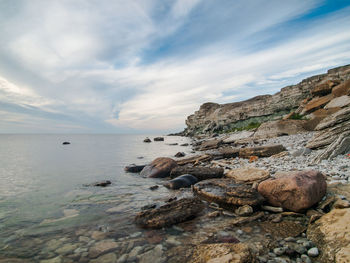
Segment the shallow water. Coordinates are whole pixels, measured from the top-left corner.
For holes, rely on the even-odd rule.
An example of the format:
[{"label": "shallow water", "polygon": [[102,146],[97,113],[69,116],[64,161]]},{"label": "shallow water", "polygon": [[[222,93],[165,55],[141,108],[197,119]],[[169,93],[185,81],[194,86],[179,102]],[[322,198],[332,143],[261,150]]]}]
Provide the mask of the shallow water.
[{"label": "shallow water", "polygon": [[[180,151],[190,154],[192,148],[179,146],[181,143],[188,143],[189,139],[184,137],[166,136],[164,142],[143,143],[144,135],[0,135],[0,255],[29,258],[35,257],[43,247],[42,242],[66,236],[68,232],[81,228],[105,231],[112,227],[114,232],[121,236],[134,233],[139,230],[132,222],[133,216],[142,206],[152,203],[156,203],[172,194],[164,187],[160,187],[155,191],[151,191],[148,187],[163,183],[163,179],[155,179],[143,178],[136,174],[125,173],[123,169],[126,165],[133,163],[140,164],[147,163],[159,156],[172,156]],[[112,185],[104,188],[83,186],[101,180],[110,180]],[[36,238],[38,251],[34,251],[31,241]],[[180,144],[172,147],[166,144],[175,142]],[[70,141],[71,145],[62,145],[62,141]],[[25,250],[27,243],[31,247],[30,251]],[[21,246],[21,252],[17,246]]]}]

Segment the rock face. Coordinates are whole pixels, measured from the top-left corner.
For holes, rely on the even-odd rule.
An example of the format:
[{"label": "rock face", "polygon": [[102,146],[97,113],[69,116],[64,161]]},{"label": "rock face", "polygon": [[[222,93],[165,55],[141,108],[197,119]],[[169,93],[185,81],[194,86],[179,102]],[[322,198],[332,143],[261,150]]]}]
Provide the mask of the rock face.
[{"label": "rock face", "polygon": [[177,167],[172,170],[170,176],[172,178],[174,178],[184,174],[190,174],[194,176],[200,181],[213,178],[219,178],[223,177],[224,169],[222,168],[217,168],[199,167],[195,167],[183,166],[181,167]]},{"label": "rock face", "polygon": [[265,157],[269,157],[273,155],[277,154],[281,152],[286,151],[285,147],[281,145],[266,145],[264,146],[253,147],[245,148],[241,148],[239,152],[239,156],[243,158],[248,158],[252,156]]},{"label": "rock face", "polygon": [[[227,131],[236,128],[243,128],[254,122],[265,122],[288,113],[292,110],[297,109],[302,101],[308,97],[323,96],[329,93],[331,88],[334,97],[350,94],[350,82],[343,82],[350,79],[350,65],[331,69],[325,74],[318,75],[305,79],[298,84],[282,88],[281,91],[273,95],[268,95],[258,96],[248,100],[239,102],[224,104],[210,103],[206,103],[200,106],[199,110],[192,115],[188,116],[186,123],[187,127],[184,132],[185,135],[192,135],[204,133],[210,133],[218,131]],[[337,83],[343,83],[338,85],[334,87]]]},{"label": "rock face", "polygon": [[184,174],[168,182],[164,183],[164,186],[171,189],[176,190],[176,189],[189,187],[192,185],[193,185],[198,182],[198,179],[192,175],[188,174]]},{"label": "rock face", "polygon": [[135,219],[135,223],[143,227],[148,228],[160,228],[168,226],[188,220],[194,217],[201,212],[204,207],[203,203],[199,199],[193,198],[184,198],[170,203],[160,207],[156,209],[152,209],[140,212],[136,215]]},{"label": "rock face", "polygon": [[303,211],[320,201],[325,194],[326,193],[327,185],[323,175],[319,172],[309,170],[311,171],[306,171],[283,174],[276,175],[276,178],[266,180],[260,183],[258,187],[259,193],[266,198],[269,203],[274,206],[278,206],[296,212]]},{"label": "rock face", "polygon": [[231,170],[226,173],[225,176],[233,179],[235,182],[240,183],[252,183],[264,181],[270,177],[270,175],[269,171],[268,171],[261,169],[250,167],[246,168],[240,168]]},{"label": "rock face", "polygon": [[330,212],[323,216],[313,224],[310,225],[307,231],[308,238],[312,240],[317,246],[321,250],[321,254],[319,258],[320,262],[330,262],[343,263],[350,262],[350,231],[349,224],[350,212],[350,208],[345,209],[334,209]]},{"label": "rock face", "polygon": [[291,135],[306,132],[305,125],[307,121],[303,120],[296,120],[286,119],[288,120],[283,120],[271,121],[261,124],[260,126],[254,134],[255,139],[256,138],[270,138],[279,136],[284,135]]},{"label": "rock face", "polygon": [[194,185],[193,190],[197,195],[209,201],[217,203],[228,208],[234,208],[238,206],[248,205],[253,206],[260,204],[263,200],[262,196],[257,192],[257,190],[247,185],[240,185],[235,183],[234,180],[225,178],[227,179],[213,179],[205,180]]},{"label": "rock face", "polygon": [[173,168],[177,167],[177,164],[173,159],[169,158],[162,157],[155,159],[151,164],[144,167],[141,172],[140,175],[146,177],[151,177],[162,178],[170,176],[170,173]]},{"label": "rock face", "polygon": [[347,153],[350,149],[350,107],[347,107],[340,110],[324,119],[316,126],[315,130],[317,131],[312,140],[308,142],[307,147],[313,149],[326,148],[315,158],[314,162],[319,162],[324,159],[330,159],[340,154]]}]

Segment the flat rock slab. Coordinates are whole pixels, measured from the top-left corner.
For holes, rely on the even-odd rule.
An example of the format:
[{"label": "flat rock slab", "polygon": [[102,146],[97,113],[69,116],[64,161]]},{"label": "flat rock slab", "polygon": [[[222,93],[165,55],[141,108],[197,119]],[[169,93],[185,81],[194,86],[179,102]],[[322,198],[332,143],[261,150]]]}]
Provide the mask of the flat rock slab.
[{"label": "flat rock slab", "polygon": [[305,210],[319,202],[326,193],[327,185],[323,174],[317,171],[310,170],[308,171],[294,172],[281,174],[277,174],[275,178],[266,180],[260,183],[258,187],[259,193],[266,198],[269,203],[274,206],[279,206],[295,212],[300,212]]},{"label": "flat rock slab", "polygon": [[248,158],[252,156],[265,157],[269,157],[273,155],[277,154],[281,152],[286,151],[286,148],[282,145],[265,145],[267,146],[262,146],[245,148],[241,148],[239,152],[239,156],[243,158]]},{"label": "flat rock slab", "polygon": [[164,157],[160,157],[160,158],[155,159],[151,164],[144,167],[141,172],[140,175],[144,177],[162,178],[170,176],[170,173],[173,168],[177,167],[177,164],[173,159]]},{"label": "flat rock slab", "polygon": [[248,185],[238,184],[232,179],[224,178],[226,179],[213,179],[205,180],[194,185],[193,188],[194,192],[200,197],[212,202],[214,202],[228,208],[234,208],[238,206],[248,205],[253,206],[259,205],[264,200],[262,196],[257,192],[257,190]]},{"label": "flat rock slab", "polygon": [[182,222],[186,221],[193,218],[203,210],[204,205],[200,199],[194,198],[184,198],[179,200],[175,201],[155,209],[146,210],[138,213],[135,218],[135,223],[145,228],[160,228],[170,226]]},{"label": "flat rock slab", "polygon": [[175,178],[181,175],[186,174],[190,174],[194,176],[200,181],[213,178],[219,178],[223,177],[224,169],[222,168],[218,168],[198,167],[193,167],[183,166],[181,167],[177,167],[172,170],[170,174],[170,178]]},{"label": "flat rock slab", "polygon": [[326,109],[333,108],[338,108],[336,107],[342,108],[346,106],[350,105],[350,97],[345,95],[335,98],[328,103],[324,108]]},{"label": "flat rock slab", "polygon": [[235,169],[228,171],[225,175],[226,177],[231,178],[238,183],[251,183],[264,181],[270,177],[270,175],[269,171],[261,169],[251,167],[247,167],[245,168],[241,168]]}]

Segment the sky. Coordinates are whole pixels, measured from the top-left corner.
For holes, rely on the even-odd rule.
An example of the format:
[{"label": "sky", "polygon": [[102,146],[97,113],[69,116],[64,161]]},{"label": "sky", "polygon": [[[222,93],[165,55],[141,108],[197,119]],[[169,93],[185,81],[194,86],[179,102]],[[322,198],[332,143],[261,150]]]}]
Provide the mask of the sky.
[{"label": "sky", "polygon": [[250,98],[258,95],[275,93],[285,86],[297,83],[306,77],[326,72],[330,68],[350,63],[350,1],[346,0],[234,0],[49,0],[0,0],[0,133],[166,133],[184,130],[186,117],[198,110],[201,104],[207,102],[228,103]]}]

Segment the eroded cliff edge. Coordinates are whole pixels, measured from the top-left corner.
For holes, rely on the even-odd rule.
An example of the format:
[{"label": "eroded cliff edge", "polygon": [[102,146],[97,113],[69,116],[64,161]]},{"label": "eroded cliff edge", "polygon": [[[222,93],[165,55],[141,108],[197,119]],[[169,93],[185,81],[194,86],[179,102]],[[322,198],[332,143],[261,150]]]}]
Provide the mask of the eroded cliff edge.
[{"label": "eroded cliff edge", "polygon": [[[225,104],[220,104],[209,102],[201,105],[198,111],[188,117],[186,121],[187,128],[182,133],[187,136],[191,136],[199,134],[208,134],[216,132],[227,132],[244,127],[265,122],[271,120],[282,118],[282,116],[298,109],[304,103],[314,98],[325,95],[323,92],[327,93],[327,87],[336,85],[350,79],[350,65],[346,65],[340,67],[334,68],[327,71],[327,73],[310,77],[303,80],[300,83],[282,88],[281,91],[273,95],[264,95],[255,97],[244,101]],[[306,115],[310,112],[303,112],[302,114]]]}]

